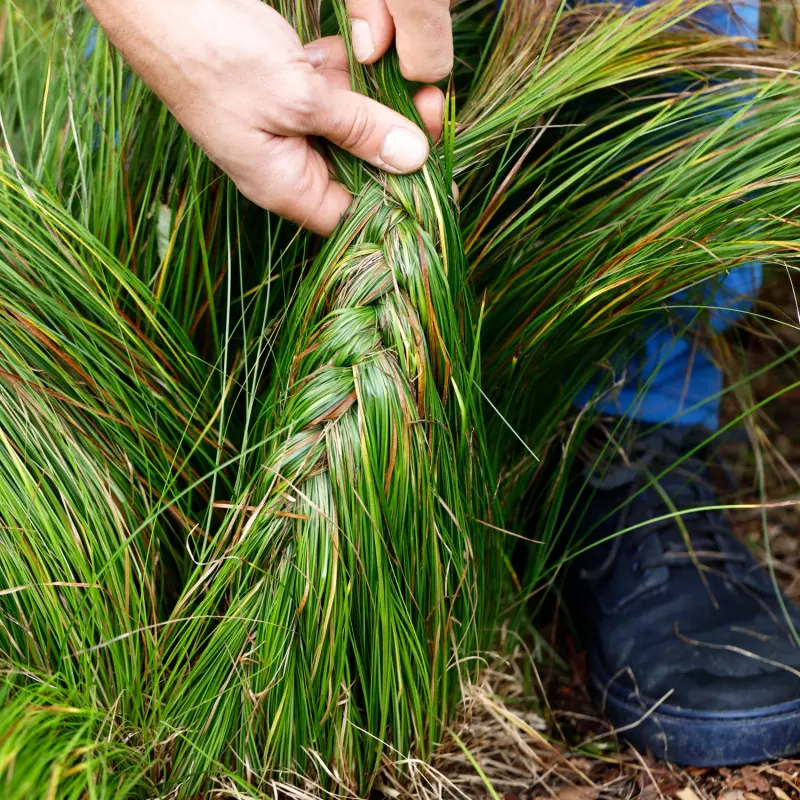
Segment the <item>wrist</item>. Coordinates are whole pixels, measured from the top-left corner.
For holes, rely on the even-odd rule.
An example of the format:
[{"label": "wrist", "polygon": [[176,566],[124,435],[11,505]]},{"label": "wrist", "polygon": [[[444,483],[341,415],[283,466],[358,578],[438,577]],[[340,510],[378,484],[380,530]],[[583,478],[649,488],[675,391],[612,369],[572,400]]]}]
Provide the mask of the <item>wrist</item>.
[{"label": "wrist", "polygon": [[181,23],[192,11],[183,0],[84,0],[87,7],[104,31],[108,38],[145,82],[167,101],[172,100],[170,87],[180,72],[179,68],[189,44],[182,40],[186,25]]},{"label": "wrist", "polygon": [[86,7],[110,37],[124,36],[138,31],[142,26],[146,27],[148,21],[154,21],[158,14],[159,4],[150,0],[84,0]]}]

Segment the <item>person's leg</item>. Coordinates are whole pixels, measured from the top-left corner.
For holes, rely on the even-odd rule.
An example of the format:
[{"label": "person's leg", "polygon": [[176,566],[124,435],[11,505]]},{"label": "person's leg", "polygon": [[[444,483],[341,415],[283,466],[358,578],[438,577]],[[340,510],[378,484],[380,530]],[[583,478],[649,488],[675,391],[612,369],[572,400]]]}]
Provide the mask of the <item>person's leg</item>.
[{"label": "person's leg", "polygon": [[[762,273],[761,263],[754,262],[731,270],[721,278],[708,281],[698,289],[676,296],[675,305],[694,304],[698,309],[679,308],[652,319],[642,328],[640,349],[623,366],[624,386],[596,400],[601,383],[587,385],[576,401],[580,407],[592,402],[597,411],[653,424],[674,423],[685,425],[701,425],[712,430],[717,427],[722,375],[704,349],[696,347],[692,331],[702,325],[718,333],[722,331],[748,310],[761,285]],[[698,23],[710,31],[722,35],[743,37],[755,43],[759,30],[759,0],[736,0],[730,4],[722,2],[702,9],[696,16]],[[647,6],[652,0],[633,0],[630,4],[639,7]]]},{"label": "person's leg", "polygon": [[717,426],[720,398],[723,382],[721,372],[704,348],[697,346],[694,333],[702,327],[715,333],[721,333],[749,310],[761,284],[762,268],[760,263],[753,262],[731,270],[719,279],[710,280],[690,293],[682,293],[675,299],[676,308],[658,315],[642,328],[642,339],[638,348],[619,368],[625,371],[615,377],[624,380],[621,387],[596,397],[601,389],[599,384],[591,384],[584,388],[577,401],[579,405],[591,404],[598,413],[624,417],[652,424],[665,423],[687,425],[701,425],[713,431]]},{"label": "person's leg", "polygon": [[[638,747],[679,763],[701,766],[735,765],[800,753],[800,610],[777,591],[747,548],[738,542],[720,505],[708,466],[707,430],[716,428],[722,376],[693,333],[701,329],[720,332],[748,309],[761,283],[761,264],[751,263],[675,297],[674,308],[650,319],[642,331],[639,355],[617,367],[625,384],[613,394],[598,394],[603,385],[588,388],[581,399],[602,412],[635,422],[619,447],[620,456],[590,467],[570,488],[565,535],[577,534],[587,548],[571,562],[564,594],[587,648],[589,685],[615,727]],[[737,7],[718,5],[705,10],[701,22],[716,32],[756,37],[759,7],[752,1]]]}]

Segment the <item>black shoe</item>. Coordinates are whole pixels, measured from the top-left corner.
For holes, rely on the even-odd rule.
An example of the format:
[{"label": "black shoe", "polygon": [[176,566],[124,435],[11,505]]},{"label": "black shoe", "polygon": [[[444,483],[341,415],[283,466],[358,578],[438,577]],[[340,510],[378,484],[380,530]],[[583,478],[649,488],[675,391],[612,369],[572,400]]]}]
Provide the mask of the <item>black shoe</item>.
[{"label": "black shoe", "polygon": [[[800,609],[778,593],[748,550],[734,538],[725,514],[712,509],[720,503],[711,482],[704,448],[687,455],[710,435],[707,431],[674,427],[658,429],[638,437],[627,453],[627,464],[617,462],[591,482],[578,497],[570,522],[597,543],[621,530],[630,531],[597,545],[575,559],[567,585],[566,600],[586,639],[592,692],[616,728],[636,747],[677,763],[698,766],[737,765],[800,753]],[[653,479],[684,458],[655,484]],[[702,508],[676,518],[667,515]]]}]

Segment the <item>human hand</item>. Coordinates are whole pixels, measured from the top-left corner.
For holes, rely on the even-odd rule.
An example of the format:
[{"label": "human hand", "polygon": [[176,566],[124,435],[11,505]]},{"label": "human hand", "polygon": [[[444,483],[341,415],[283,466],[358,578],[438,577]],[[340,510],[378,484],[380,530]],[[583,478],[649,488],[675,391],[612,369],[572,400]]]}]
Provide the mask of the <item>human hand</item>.
[{"label": "human hand", "polygon": [[[167,105],[184,128],[252,202],[319,233],[330,234],[353,200],[345,188],[330,177],[328,165],[307,137],[320,136],[376,166],[393,173],[413,172],[424,164],[430,149],[425,135],[408,119],[384,106],[350,90],[347,56],[342,40],[337,37],[315,41],[303,47],[293,28],[274,10],[259,0],[87,0],[87,5],[130,64]],[[453,60],[431,62],[427,48],[410,44],[411,19],[406,12],[395,17],[401,61],[407,77],[442,76]],[[375,61],[391,42],[391,19],[381,0],[353,0],[352,8],[365,15],[375,33],[368,61]],[[440,89],[426,86],[414,99],[421,116],[434,139],[441,133],[444,103]],[[440,0],[389,0],[390,5],[405,3],[409,6],[440,4]],[[357,18],[353,28],[363,55],[365,49]]]},{"label": "human hand", "polygon": [[408,80],[431,83],[444,79],[452,70],[454,54],[450,8],[450,0],[346,0],[351,19],[353,52],[360,63],[373,63],[383,56],[395,39],[402,73]]}]

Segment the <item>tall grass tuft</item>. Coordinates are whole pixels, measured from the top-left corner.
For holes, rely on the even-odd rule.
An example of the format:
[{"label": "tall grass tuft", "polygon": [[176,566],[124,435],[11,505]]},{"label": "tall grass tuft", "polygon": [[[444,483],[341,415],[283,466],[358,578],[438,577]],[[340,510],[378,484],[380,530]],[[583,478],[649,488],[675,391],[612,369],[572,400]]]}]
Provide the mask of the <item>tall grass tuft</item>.
[{"label": "tall grass tuft", "polygon": [[[442,744],[465,685],[477,678],[502,621],[514,625],[524,581],[533,590],[552,567],[562,477],[577,445],[561,429],[577,392],[622,350],[641,321],[673,301],[676,293],[748,260],[796,266],[797,125],[800,89],[789,59],[778,51],[754,51],[697,29],[689,15],[707,3],[667,0],[645,10],[585,5],[570,8],[508,0],[498,15],[494,2],[463,0],[453,11],[461,58],[451,84],[444,138],[418,175],[389,177],[334,151],[335,170],[357,199],[334,237],[323,243],[245,205],[105,42],[79,4],[28,0],[24,10],[7,1],[0,78],[0,118],[5,147],[0,166],[0,648],[4,677],[0,734],[0,776],[9,797],[266,796],[279,784],[365,796],[390,772],[396,781]],[[372,69],[353,64],[355,87],[414,118],[410,92],[392,55]],[[346,25],[342,3],[291,2],[279,7],[306,40]],[[509,556],[523,521],[537,540],[526,577],[515,572]],[[538,459],[562,441],[562,468],[545,474]],[[549,499],[526,520],[530,490]],[[450,194],[453,177],[462,185],[460,205]]]}]

